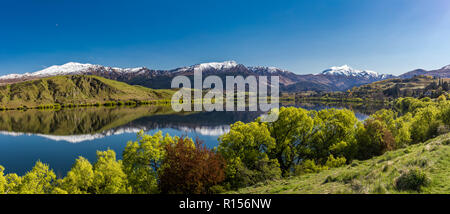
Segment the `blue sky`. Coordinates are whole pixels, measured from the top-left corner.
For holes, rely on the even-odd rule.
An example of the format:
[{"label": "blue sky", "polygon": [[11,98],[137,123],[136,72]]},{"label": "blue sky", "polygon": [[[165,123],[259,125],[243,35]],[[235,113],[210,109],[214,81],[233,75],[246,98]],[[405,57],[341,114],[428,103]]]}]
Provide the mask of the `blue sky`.
[{"label": "blue sky", "polygon": [[399,74],[417,68],[434,69],[450,64],[450,1],[444,0],[315,0],[271,1],[261,0],[247,1],[243,0],[165,1],[132,1],[36,0],[24,1],[0,1],[0,74],[33,72],[55,64],[61,64],[72,61],[122,67],[133,67],[144,66],[156,69],[166,69],[212,61],[234,60],[245,65],[275,66],[298,73],[317,73],[331,66],[347,64],[355,68],[376,70],[381,73]]}]

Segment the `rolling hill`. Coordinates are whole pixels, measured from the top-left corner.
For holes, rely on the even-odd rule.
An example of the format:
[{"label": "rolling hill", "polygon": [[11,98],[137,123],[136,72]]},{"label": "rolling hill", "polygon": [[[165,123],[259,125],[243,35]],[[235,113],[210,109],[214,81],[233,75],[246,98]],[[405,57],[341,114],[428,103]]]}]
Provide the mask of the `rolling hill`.
[{"label": "rolling hill", "polygon": [[418,69],[408,72],[405,73],[399,76],[399,78],[411,78],[418,75],[422,75],[429,76],[445,78],[450,78],[450,64],[439,69],[433,70],[428,71],[423,69]]},{"label": "rolling hill", "polygon": [[102,103],[107,101],[147,100],[170,99],[173,92],[172,90],[156,90],[147,88],[140,86],[132,86],[125,83],[107,79],[102,77],[82,75],[65,75],[63,76],[57,76],[4,85],[0,86],[0,106],[11,108],[15,108],[23,106],[34,107],[41,105],[57,103],[70,103],[74,104],[93,103]]},{"label": "rolling hill", "polygon": [[434,97],[438,96],[444,92],[449,90],[450,79],[442,79],[436,78],[429,76],[413,76],[415,77],[404,79],[392,79],[384,80],[353,88],[350,92],[352,97],[361,97],[359,98],[369,97],[382,99],[388,97],[394,98],[401,97],[418,97],[427,96]]}]

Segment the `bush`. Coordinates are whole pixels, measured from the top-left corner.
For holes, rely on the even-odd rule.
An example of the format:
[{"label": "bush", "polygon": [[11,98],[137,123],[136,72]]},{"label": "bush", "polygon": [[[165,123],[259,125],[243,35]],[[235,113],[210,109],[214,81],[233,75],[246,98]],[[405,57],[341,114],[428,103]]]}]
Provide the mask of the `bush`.
[{"label": "bush", "polygon": [[108,101],[103,104],[103,105],[109,107],[115,106],[116,104],[116,102],[112,101]]},{"label": "bush", "polygon": [[312,160],[306,160],[302,162],[302,164],[296,166],[294,172],[295,175],[299,175],[311,173],[317,173],[324,170],[326,170],[329,168],[326,166],[316,165],[316,163]]},{"label": "bush", "polygon": [[137,104],[135,101],[128,101],[124,103],[126,104],[124,105],[133,106]]},{"label": "bush", "polygon": [[346,164],[346,158],[344,157],[340,157],[336,158],[335,159],[333,155],[330,155],[325,165],[326,166],[329,168],[335,168],[343,166]]},{"label": "bush", "polygon": [[408,171],[401,174],[401,176],[396,179],[395,183],[395,187],[399,190],[409,190],[420,191],[422,187],[426,186],[428,185],[430,181],[426,173],[418,169],[412,169]]},{"label": "bush", "polygon": [[264,182],[281,178],[281,171],[280,166],[276,160],[265,157],[256,161],[252,169],[247,168],[246,166],[241,163],[237,164],[234,164],[233,173],[229,173],[230,168],[227,169],[227,175],[226,186],[230,189],[235,189],[249,186],[254,185],[258,183]]}]

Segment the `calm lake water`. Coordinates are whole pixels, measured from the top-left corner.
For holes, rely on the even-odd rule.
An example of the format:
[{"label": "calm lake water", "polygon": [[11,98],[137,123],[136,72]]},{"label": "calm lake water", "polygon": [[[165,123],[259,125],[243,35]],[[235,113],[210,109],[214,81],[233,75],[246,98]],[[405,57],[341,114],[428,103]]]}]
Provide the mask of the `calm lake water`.
[{"label": "calm lake water", "polygon": [[[58,111],[44,111],[36,110],[0,112],[0,164],[6,168],[6,173],[14,172],[22,175],[31,169],[37,160],[47,163],[59,177],[65,176],[77,157],[82,156],[95,163],[97,150],[105,150],[109,148],[115,150],[119,160],[128,141],[136,141],[136,134],[139,130],[143,130],[147,133],[152,134],[158,131],[172,135],[183,135],[203,140],[208,147],[212,148],[218,145],[218,137],[229,130],[229,125],[237,121],[249,122],[260,116],[263,112],[204,112],[174,113],[169,106],[143,106],[133,108],[129,107],[111,108],[86,108],[66,109]],[[363,120],[370,114],[384,107],[371,105],[328,104],[318,103],[293,103],[284,105],[316,110],[328,108],[347,108],[353,110],[358,119]]]}]

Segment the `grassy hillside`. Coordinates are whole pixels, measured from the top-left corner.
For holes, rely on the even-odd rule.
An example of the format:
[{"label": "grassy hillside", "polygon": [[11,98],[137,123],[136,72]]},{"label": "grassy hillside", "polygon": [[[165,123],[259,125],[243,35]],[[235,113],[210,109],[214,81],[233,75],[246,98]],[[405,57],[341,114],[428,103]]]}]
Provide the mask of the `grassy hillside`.
[{"label": "grassy hillside", "polygon": [[147,88],[140,86],[132,86],[124,83],[95,76],[75,75],[50,77],[18,83],[0,86],[0,106],[11,108],[16,108],[21,106],[34,107],[41,105],[57,103],[70,103],[75,104],[104,102],[112,100],[116,101],[139,100],[148,100],[169,99],[174,92],[170,90],[156,90]]},{"label": "grassy hillside", "polygon": [[[316,193],[320,194],[337,193],[446,193],[450,193],[450,134],[446,134],[430,140],[424,143],[413,145],[407,148],[388,152],[381,156],[365,161],[355,161],[351,164],[340,168],[331,169],[314,174],[307,174],[296,177],[272,181],[246,188],[241,189],[235,193],[259,194],[266,193]],[[413,189],[403,188],[401,184],[397,182],[399,177],[408,178],[401,180],[413,185],[416,182],[420,183],[421,173],[418,177],[410,176],[414,170],[418,170],[424,174],[428,183],[418,191]]]},{"label": "grassy hillside", "polygon": [[295,96],[296,100],[311,100],[334,101],[349,101],[353,102],[372,101],[387,101],[402,97],[410,97],[421,98],[425,97],[436,98],[443,94],[449,95],[450,89],[450,78],[434,78],[430,76],[416,76],[408,79],[388,79],[367,84],[356,87],[346,91],[339,91],[324,93],[310,91],[307,93],[296,93]]},{"label": "grassy hillside", "polygon": [[446,84],[450,81],[449,79],[439,79],[428,76],[417,76],[407,79],[391,79],[380,81],[357,87],[353,88],[350,92],[352,96],[359,97],[364,98],[362,97],[382,98],[389,97],[393,98],[409,96],[419,97],[424,96],[440,95],[444,91],[448,91],[448,86],[443,88],[439,81],[442,83],[448,82]]}]

